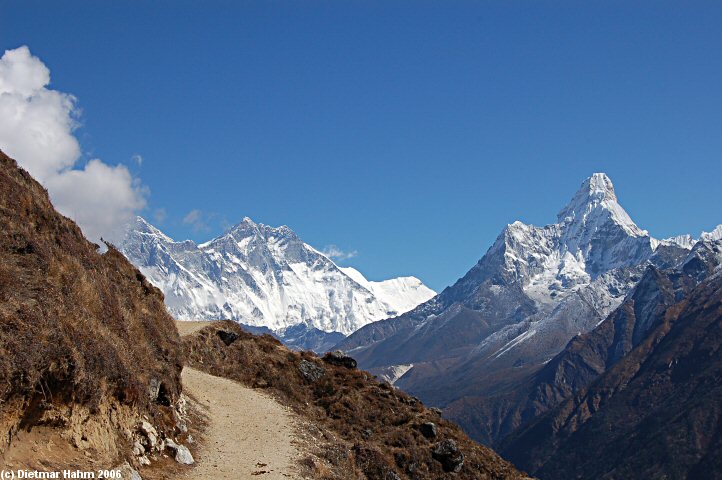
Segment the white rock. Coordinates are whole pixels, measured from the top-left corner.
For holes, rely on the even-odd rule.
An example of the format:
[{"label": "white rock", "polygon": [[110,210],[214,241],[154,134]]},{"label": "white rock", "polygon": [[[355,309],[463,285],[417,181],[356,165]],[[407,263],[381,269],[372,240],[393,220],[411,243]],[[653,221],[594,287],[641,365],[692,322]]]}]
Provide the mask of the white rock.
[{"label": "white rock", "polygon": [[140,456],[144,455],[145,451],[145,449],[140,441],[136,440],[133,447],[133,454],[136,456]]},{"label": "white rock", "polygon": [[120,471],[120,480],[142,480],[142,478],[138,472],[127,462],[124,462],[123,464],[111,470]]},{"label": "white rock", "polygon": [[158,435],[156,430],[150,423],[146,421],[142,421],[140,425],[140,429],[146,437],[148,439],[148,443],[150,448],[154,448],[157,444]]},{"label": "white rock", "polygon": [[179,463],[187,465],[193,464],[194,460],[192,455],[188,448],[182,445],[178,445],[176,451],[175,460]]}]

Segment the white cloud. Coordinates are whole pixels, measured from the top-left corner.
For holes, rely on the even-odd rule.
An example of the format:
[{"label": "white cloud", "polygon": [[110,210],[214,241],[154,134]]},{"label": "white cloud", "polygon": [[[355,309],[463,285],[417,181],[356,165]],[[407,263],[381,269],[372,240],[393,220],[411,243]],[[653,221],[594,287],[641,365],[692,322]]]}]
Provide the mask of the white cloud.
[{"label": "white cloud", "polygon": [[[32,55],[26,45],[14,50],[7,50],[0,59],[0,148],[48,188],[53,203],[60,212],[74,219],[89,239],[97,242],[101,236],[112,241],[118,240],[124,224],[130,220],[137,211],[145,208],[148,191],[123,165],[111,166],[95,158],[81,168],[76,168],[81,154],[80,144],[74,135],[79,114],[75,96],[47,88],[50,82],[50,72],[40,59]],[[133,160],[140,164],[141,158]]]},{"label": "white cloud", "polygon": [[146,190],[136,178],[135,180],[124,165],[110,166],[96,159],[90,161],[83,170],[69,170],[49,178],[46,183],[54,204],[57,209],[75,220],[83,229],[85,235],[92,240],[102,237],[112,240],[121,238],[125,225],[135,212],[144,208]]},{"label": "white cloud", "polygon": [[131,158],[131,160],[137,164],[139,166],[141,166],[144,160],[142,155],[138,154],[134,154]]},{"label": "white cloud", "polygon": [[210,228],[206,220],[206,216],[201,210],[197,209],[193,209],[182,220],[183,224],[188,225],[192,228],[194,232],[208,231]]},{"label": "white cloud", "polygon": [[162,225],[166,220],[168,215],[166,209],[164,208],[159,208],[154,211],[153,216],[154,216],[154,220],[157,224]]},{"label": "white cloud", "polygon": [[358,254],[358,250],[345,251],[341,249],[335,245],[327,245],[322,251],[323,254],[330,258],[334,260],[345,260],[356,257]]}]

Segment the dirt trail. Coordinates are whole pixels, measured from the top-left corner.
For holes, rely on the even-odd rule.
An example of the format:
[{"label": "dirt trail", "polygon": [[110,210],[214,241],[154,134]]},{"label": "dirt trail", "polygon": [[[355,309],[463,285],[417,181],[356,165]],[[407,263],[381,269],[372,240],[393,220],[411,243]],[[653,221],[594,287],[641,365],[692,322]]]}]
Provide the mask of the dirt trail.
[{"label": "dirt trail", "polygon": [[[199,404],[200,408],[207,417],[209,424],[199,447],[192,449],[196,464],[183,478],[192,479],[226,479],[230,480],[251,479],[271,480],[284,479],[300,479],[293,464],[299,453],[293,442],[295,420],[292,413],[268,395],[230,380],[213,376],[185,366],[182,373],[183,388],[185,393]],[[182,335],[192,333],[192,329],[181,330],[180,324],[179,329]],[[206,326],[211,322],[193,322]],[[183,324],[190,322],[177,322]]]},{"label": "dirt trail", "polygon": [[178,331],[181,336],[189,335],[203,328],[217,322],[211,321],[175,321],[176,327]]},{"label": "dirt trail", "polygon": [[292,442],[294,434],[293,418],[291,413],[269,396],[230,380],[214,376],[186,367],[182,374],[184,391],[198,402],[208,417],[209,425],[200,449],[193,449],[197,465],[188,473],[187,478],[240,479],[259,479],[268,480],[298,478],[292,465],[298,453]]}]

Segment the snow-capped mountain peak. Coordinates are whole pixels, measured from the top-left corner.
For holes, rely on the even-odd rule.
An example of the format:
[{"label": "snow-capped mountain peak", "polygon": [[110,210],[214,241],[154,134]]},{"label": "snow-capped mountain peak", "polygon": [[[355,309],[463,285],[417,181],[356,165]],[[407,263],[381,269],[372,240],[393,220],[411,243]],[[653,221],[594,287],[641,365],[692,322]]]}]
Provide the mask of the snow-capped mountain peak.
[{"label": "snow-capped mountain peak", "polygon": [[707,241],[715,241],[722,240],[722,223],[715,228],[715,229],[710,232],[703,232],[700,237],[700,240]]},{"label": "snow-capped mountain peak", "polygon": [[168,242],[173,242],[173,239],[169,237],[157,228],[148,222],[141,216],[136,216],[131,224],[130,228],[139,233],[139,234],[143,234],[153,236]]},{"label": "snow-capped mountain peak", "polygon": [[[689,249],[693,248],[697,241],[689,234],[684,234],[664,239],[659,242],[664,245],[675,245],[682,248]],[[705,235],[704,231],[702,235]]]},{"label": "snow-capped mountain peak", "polygon": [[650,257],[655,250],[656,242],[648,233],[637,226],[619,203],[612,182],[606,174],[596,173],[585,181],[569,203],[558,215],[558,223],[540,227],[517,221],[507,226],[487,255],[490,259],[483,262],[493,262],[497,251],[504,253],[502,263],[508,279],[518,282],[527,293],[538,301],[547,302],[559,297],[562,291],[573,291],[615,268],[636,265]]},{"label": "snow-capped mountain peak", "polygon": [[368,280],[357,270],[352,267],[341,267],[340,269],[352,279],[398,312],[405,312],[410,310],[420,303],[417,299],[424,298],[427,300],[434,296],[435,292],[422,283],[418,278],[411,276],[399,277],[382,281],[372,281]]},{"label": "snow-capped mountain peak", "polygon": [[625,230],[627,234],[638,237],[649,236],[648,232],[639,228],[619,203],[611,180],[605,173],[595,173],[581,184],[582,185],[568,205],[562,209],[558,215],[558,223],[568,226],[567,236],[574,238],[581,231],[593,232],[606,224],[611,223],[620,227]]},{"label": "snow-capped mountain peak", "polygon": [[370,282],[357,271],[352,274],[338,267],[332,260],[304,242],[288,226],[272,227],[254,221],[247,217],[220,236],[198,245],[191,241],[176,242],[139,216],[130,226],[120,249],[150,280],[164,292],[169,309],[176,318],[193,320],[210,319],[231,319],[253,326],[264,326],[276,331],[300,324],[328,332],[349,333],[370,322],[400,314],[431,298],[435,293],[411,276],[379,282]]}]

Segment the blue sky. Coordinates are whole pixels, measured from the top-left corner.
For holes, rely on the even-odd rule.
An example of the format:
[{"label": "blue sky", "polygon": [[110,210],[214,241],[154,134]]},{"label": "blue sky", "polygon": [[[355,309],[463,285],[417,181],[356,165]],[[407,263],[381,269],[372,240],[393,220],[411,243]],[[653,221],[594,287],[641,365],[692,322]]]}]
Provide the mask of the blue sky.
[{"label": "blue sky", "polygon": [[[504,226],[517,219],[538,225],[553,222],[557,213],[591,172],[604,171],[613,179],[621,202],[636,222],[657,237],[707,230],[722,222],[722,2],[329,2],[78,2],[0,1],[0,50],[26,46],[50,68],[53,89],[74,94],[82,111],[79,139],[85,161],[98,156],[111,165],[123,163],[149,188],[147,218],[162,208],[166,214],[159,226],[176,239],[206,240],[246,216],[271,225],[287,224],[318,249],[332,244],[358,255],[339,263],[356,266],[372,280],[413,273],[437,290],[452,283],[480,258]],[[204,225],[182,222],[195,209]]]}]

